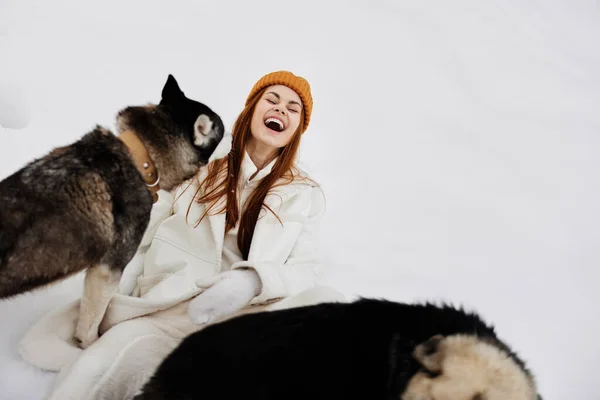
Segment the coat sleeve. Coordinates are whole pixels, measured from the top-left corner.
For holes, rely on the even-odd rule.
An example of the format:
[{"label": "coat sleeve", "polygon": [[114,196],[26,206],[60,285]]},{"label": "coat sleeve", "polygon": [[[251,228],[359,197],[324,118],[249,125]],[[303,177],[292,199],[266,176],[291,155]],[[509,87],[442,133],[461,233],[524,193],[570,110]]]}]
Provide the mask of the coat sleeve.
[{"label": "coat sleeve", "polygon": [[325,208],[325,203],[322,190],[317,187],[312,187],[310,209],[299,234],[285,263],[281,264],[270,262],[254,262],[242,261],[232,265],[231,269],[244,268],[255,269],[260,278],[262,286],[259,294],[251,300],[250,305],[258,305],[267,303],[299,293],[314,286],[322,275],[322,271],[318,243],[318,235],[321,221]]},{"label": "coat sleeve", "polygon": [[125,268],[121,278],[119,292],[123,294],[131,295],[137,283],[138,276],[142,274],[145,255],[150,246],[158,228],[163,221],[172,215],[172,208],[174,197],[171,193],[161,189],[158,192],[158,199],[152,208],[149,222],[145,232],[134,256]]}]

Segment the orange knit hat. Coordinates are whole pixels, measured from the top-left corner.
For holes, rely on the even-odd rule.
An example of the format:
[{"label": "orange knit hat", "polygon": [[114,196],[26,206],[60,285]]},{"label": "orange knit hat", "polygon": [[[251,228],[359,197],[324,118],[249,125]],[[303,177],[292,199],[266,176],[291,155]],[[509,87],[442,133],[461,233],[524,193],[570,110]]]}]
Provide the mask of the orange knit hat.
[{"label": "orange knit hat", "polygon": [[301,77],[297,76],[290,72],[282,70],[270,73],[264,76],[257,81],[251,91],[246,101],[247,106],[252,98],[261,90],[272,85],[283,85],[288,87],[295,91],[298,94],[302,101],[304,109],[304,131],[308,126],[310,119],[313,105],[313,101],[309,84],[307,80]]}]

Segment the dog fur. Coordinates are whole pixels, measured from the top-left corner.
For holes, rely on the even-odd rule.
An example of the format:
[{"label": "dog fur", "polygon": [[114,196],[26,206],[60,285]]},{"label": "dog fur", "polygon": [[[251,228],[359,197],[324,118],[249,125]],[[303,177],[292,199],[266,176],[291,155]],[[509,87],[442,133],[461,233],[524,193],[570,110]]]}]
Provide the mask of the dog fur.
[{"label": "dog fur", "polygon": [[361,299],[351,303],[326,303],[278,311],[249,314],[210,326],[187,337],[160,365],[134,400],[244,399],[248,400],[363,399],[427,400],[536,400],[537,392],[534,379],[522,360],[496,336],[493,328],[482,321],[478,315],[449,306],[405,304],[373,299]]},{"label": "dog fur", "polygon": [[[107,129],[98,126],[72,144],[52,150],[46,155],[29,163],[21,169],[0,182],[0,298],[6,298],[29,291],[67,277],[87,268],[79,318],[75,335],[85,349],[97,338],[97,325],[108,304],[111,295],[116,289],[123,270],[134,255],[147,227],[153,202],[153,197],[128,148],[117,136]],[[205,165],[224,134],[224,127],[220,117],[206,105],[186,97],[173,76],[169,76],[163,88],[159,105],[128,107],[117,113],[117,127],[119,135],[128,130],[135,132],[145,147],[159,174],[161,188],[169,190],[195,174]]]}]

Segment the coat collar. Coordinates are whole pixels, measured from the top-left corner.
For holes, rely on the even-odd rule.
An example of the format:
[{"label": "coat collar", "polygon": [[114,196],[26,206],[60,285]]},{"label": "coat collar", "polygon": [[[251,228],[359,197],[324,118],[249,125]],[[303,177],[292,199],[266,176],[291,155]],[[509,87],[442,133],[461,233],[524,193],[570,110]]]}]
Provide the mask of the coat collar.
[{"label": "coat collar", "polygon": [[[241,166],[240,177],[240,184],[245,185],[250,183],[255,184],[261,180],[270,173],[278,158],[278,156],[263,168],[259,171],[258,169],[246,151],[244,151],[244,155]],[[256,174],[253,178],[252,176],[255,174]],[[252,180],[250,180],[251,176]]]},{"label": "coat collar", "polygon": [[[249,183],[254,185],[270,173],[277,160],[277,157],[257,173],[258,168],[254,164],[247,152],[244,152],[244,156],[241,167],[239,184],[243,187]],[[220,266],[223,250],[223,243],[225,239],[225,213],[220,213],[208,217],[216,246],[218,263]],[[296,194],[296,187],[292,184],[288,184],[277,187],[265,197],[264,203],[276,212],[281,208],[281,204],[288,199]],[[256,223],[255,231],[259,228],[262,220],[261,216],[264,216],[265,210],[263,209],[259,215],[259,219]],[[216,209],[222,208],[225,204],[226,198],[221,198],[216,205]],[[250,179],[256,172],[256,174],[250,182]],[[283,182],[279,179],[278,183]]]}]

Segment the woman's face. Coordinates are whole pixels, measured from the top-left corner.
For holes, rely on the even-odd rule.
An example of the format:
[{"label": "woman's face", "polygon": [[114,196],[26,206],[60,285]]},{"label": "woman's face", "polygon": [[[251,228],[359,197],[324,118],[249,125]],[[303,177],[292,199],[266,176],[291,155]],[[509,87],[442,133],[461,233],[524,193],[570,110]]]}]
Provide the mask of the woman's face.
[{"label": "woman's face", "polygon": [[251,133],[254,146],[259,146],[268,151],[275,151],[287,145],[298,128],[303,107],[300,97],[294,90],[282,85],[275,85],[267,88],[255,107],[251,122]]}]

